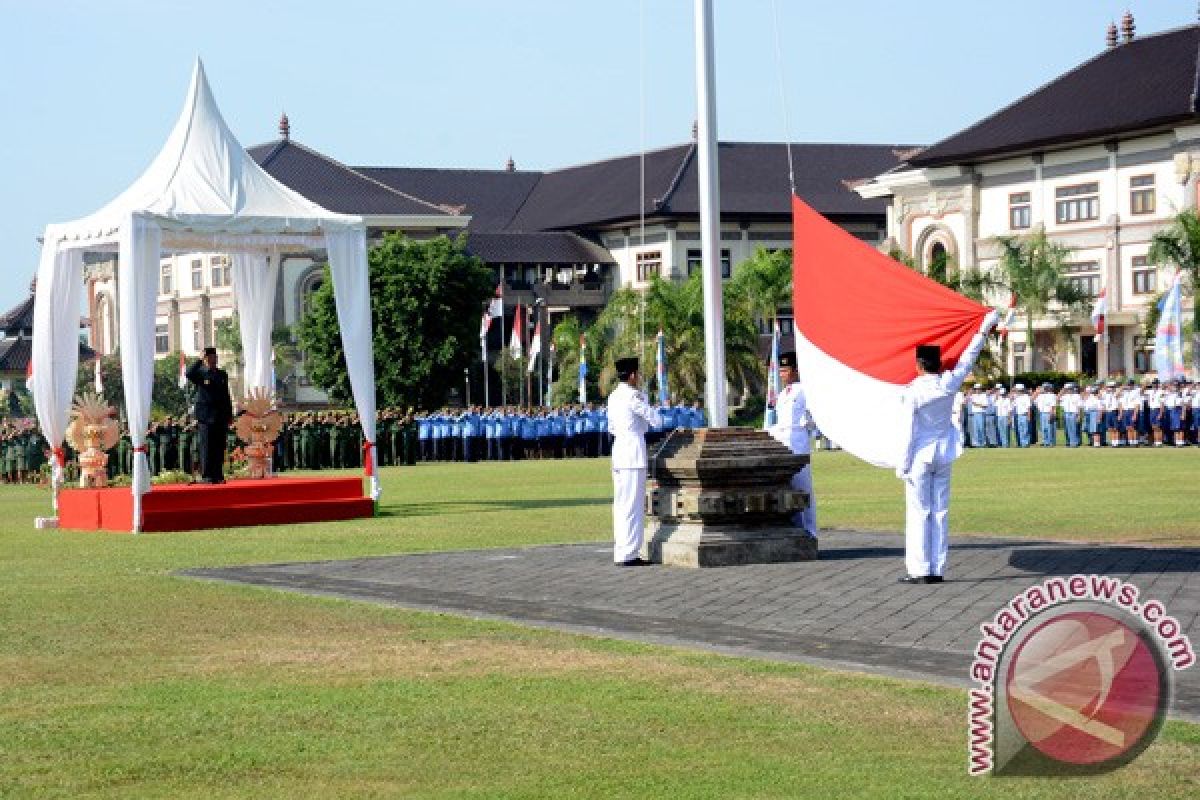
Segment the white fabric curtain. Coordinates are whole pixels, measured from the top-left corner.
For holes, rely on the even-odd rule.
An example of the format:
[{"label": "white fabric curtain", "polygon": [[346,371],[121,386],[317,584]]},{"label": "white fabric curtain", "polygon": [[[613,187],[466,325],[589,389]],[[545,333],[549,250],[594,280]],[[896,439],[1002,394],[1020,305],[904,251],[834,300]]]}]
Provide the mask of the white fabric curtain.
[{"label": "white fabric curtain", "polygon": [[375,388],[369,278],[364,227],[326,232],[326,246],[334,285],[337,313],[350,382],[365,439],[372,446],[363,463],[371,477],[371,496],[377,501],[381,493],[377,466]]},{"label": "white fabric curtain", "polygon": [[132,478],[133,506],[133,532],[139,531],[141,526],[141,496],[150,490],[150,475],[146,450],[146,435],[151,404],[154,372],[156,303],[161,253],[161,231],[156,222],[135,213],[121,232],[118,261],[118,273],[120,314],[119,337],[127,419],[133,447]]},{"label": "white fabric curtain", "polygon": [[38,332],[32,342],[32,381],[31,390],[41,431],[54,453],[52,472],[54,507],[57,512],[57,492],[63,481],[63,443],[76,383],[79,352],[79,313],[82,282],[82,250],[59,248],[59,233],[54,226],[47,226],[38,270],[34,309],[34,331]]},{"label": "white fabric curtain", "polygon": [[275,294],[281,259],[276,255],[269,257],[262,253],[235,253],[232,257],[232,275],[235,299],[237,304],[245,370],[244,391],[248,393],[251,388],[264,388],[274,393],[271,358],[271,339]]}]

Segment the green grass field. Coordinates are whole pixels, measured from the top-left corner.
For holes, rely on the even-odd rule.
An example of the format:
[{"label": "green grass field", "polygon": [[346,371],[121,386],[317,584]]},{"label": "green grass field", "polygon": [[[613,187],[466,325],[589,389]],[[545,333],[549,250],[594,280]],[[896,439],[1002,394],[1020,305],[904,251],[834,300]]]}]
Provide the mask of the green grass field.
[{"label": "green grass field", "polygon": [[[968,779],[965,770],[965,700],[961,691],[801,666],[743,660],[251,588],[183,580],[169,573],[186,567],[604,539],[609,536],[609,484],[605,462],[545,462],[511,465],[428,466],[384,472],[386,495],[377,518],[355,522],[142,536],[33,531],[32,517],[48,513],[49,496],[40,488],[0,488],[0,797],[647,797],[1195,797],[1200,789],[1200,727],[1172,721],[1142,758],[1117,773],[1090,779]],[[954,525],[961,530],[1054,538],[1196,544],[1192,515],[1197,452],[1012,452],[969,453],[956,472]],[[891,474],[859,465],[843,454],[817,453],[815,474],[825,526],[896,528],[903,512],[900,486]]]}]

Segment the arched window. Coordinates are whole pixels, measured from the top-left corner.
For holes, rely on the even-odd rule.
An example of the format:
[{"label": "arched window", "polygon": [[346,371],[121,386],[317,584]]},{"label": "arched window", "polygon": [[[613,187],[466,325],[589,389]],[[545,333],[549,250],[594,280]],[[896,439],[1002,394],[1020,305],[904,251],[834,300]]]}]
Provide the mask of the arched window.
[{"label": "arched window", "polygon": [[927,271],[927,275],[937,281],[942,283],[946,282],[949,257],[945,245],[940,241],[935,241],[931,248]]},{"label": "arched window", "polygon": [[313,295],[324,285],[324,270],[314,269],[304,276],[301,280],[298,294],[300,318],[306,316],[311,309]]}]

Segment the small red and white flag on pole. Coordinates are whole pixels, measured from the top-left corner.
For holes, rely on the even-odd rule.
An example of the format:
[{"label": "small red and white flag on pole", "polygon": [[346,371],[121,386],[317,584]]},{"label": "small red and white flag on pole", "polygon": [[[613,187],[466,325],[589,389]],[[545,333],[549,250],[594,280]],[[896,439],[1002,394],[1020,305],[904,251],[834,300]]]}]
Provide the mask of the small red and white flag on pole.
[{"label": "small red and white flag on pole", "polygon": [[489,302],[487,314],[491,318],[503,317],[503,280],[496,287],[493,299]]},{"label": "small red and white flag on pole", "polygon": [[997,333],[1002,342],[1009,336],[1014,319],[1017,301],[1017,295],[1015,291],[1010,293],[1010,298],[1003,315],[997,327]]},{"label": "small red and white flag on pole", "polygon": [[529,348],[529,362],[527,370],[531,374],[534,370],[536,361],[541,352],[541,324],[539,319],[535,326]]},{"label": "small red and white flag on pole", "polygon": [[182,389],[186,388],[187,383],[186,370],[186,361],[184,353],[180,350],[179,363],[178,388]]},{"label": "small red and white flag on pole", "polygon": [[523,331],[522,322],[523,314],[520,302],[516,309],[512,331],[509,345],[511,358],[518,359],[522,357],[524,352],[523,343]]},{"label": "small red and white flag on pole", "polygon": [[481,320],[481,324],[479,337],[481,342],[485,341],[490,327],[492,317],[486,310],[482,315]]},{"label": "small red and white flag on pole", "polygon": [[1100,290],[1090,318],[1096,332],[1094,338],[1094,342],[1099,342],[1106,338],[1106,324],[1107,306],[1106,288]]}]

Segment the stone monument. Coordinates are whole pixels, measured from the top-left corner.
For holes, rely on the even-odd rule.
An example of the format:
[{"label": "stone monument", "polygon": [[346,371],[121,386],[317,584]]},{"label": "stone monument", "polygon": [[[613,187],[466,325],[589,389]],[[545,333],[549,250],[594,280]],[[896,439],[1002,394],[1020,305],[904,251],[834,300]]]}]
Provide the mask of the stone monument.
[{"label": "stone monument", "polygon": [[649,561],[677,566],[703,567],[812,560],[817,558],[817,540],[791,524],[792,515],[806,507],[808,496],[790,488],[790,477],[809,463],[807,455],[795,455],[764,431],[745,428],[676,430],[652,448],[649,456],[645,540],[641,557]]}]

